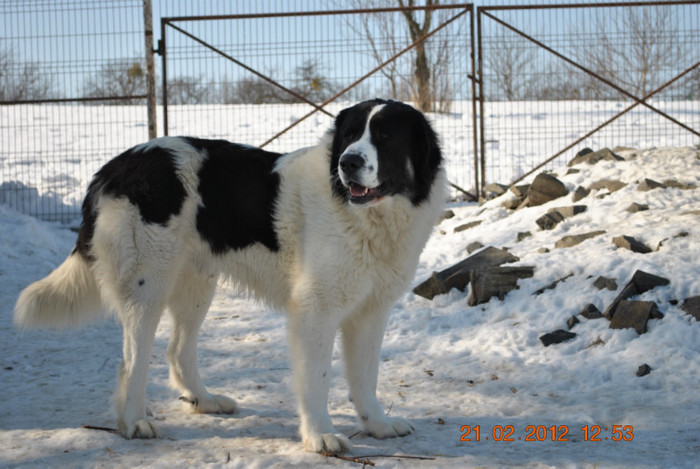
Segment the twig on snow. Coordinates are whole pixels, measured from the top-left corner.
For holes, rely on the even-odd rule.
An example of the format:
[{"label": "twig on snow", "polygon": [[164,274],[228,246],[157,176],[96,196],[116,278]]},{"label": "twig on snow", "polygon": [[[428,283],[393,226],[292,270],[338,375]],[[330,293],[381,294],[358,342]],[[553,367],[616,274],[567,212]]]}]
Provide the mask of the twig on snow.
[{"label": "twig on snow", "polygon": [[113,428],[87,425],[82,425],[81,428],[91,430],[105,431],[111,433],[118,433],[118,430]]},{"label": "twig on snow", "polygon": [[374,462],[368,459],[365,459],[358,457],[357,458],[340,455],[341,454],[328,453],[325,451],[321,453],[323,456],[336,458],[339,459],[363,465],[363,467],[368,466],[375,466]]}]

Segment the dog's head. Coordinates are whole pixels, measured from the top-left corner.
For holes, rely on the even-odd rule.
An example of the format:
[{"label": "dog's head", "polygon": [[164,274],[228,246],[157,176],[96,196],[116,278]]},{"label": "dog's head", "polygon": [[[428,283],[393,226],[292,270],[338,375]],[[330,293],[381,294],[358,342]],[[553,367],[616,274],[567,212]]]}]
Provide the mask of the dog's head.
[{"label": "dog's head", "polygon": [[428,198],[442,159],[437,137],[424,115],[409,105],[394,101],[376,99],[357,104],[340,112],[335,121],[331,151],[331,175],[334,194],[353,205],[370,205],[388,197],[405,196],[415,205],[419,205]]}]

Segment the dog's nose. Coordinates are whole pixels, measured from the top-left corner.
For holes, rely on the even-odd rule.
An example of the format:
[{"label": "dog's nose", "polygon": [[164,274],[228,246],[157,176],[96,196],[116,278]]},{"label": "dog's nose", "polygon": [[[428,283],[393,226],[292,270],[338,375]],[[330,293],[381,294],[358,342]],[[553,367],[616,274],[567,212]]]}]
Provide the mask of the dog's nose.
[{"label": "dog's nose", "polygon": [[352,174],[356,172],[360,169],[365,165],[365,159],[362,155],[354,153],[346,153],[341,156],[339,161],[339,165],[342,170],[347,174]]}]

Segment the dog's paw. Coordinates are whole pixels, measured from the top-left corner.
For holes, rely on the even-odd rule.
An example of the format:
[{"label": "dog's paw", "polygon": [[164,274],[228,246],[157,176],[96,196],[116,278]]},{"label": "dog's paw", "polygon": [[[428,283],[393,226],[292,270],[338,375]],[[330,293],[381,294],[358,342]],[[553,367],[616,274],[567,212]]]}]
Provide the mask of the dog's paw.
[{"label": "dog's paw", "polygon": [[189,398],[182,395],[179,399],[184,402],[191,404],[195,413],[224,414],[232,414],[238,412],[238,406],[235,400],[232,399],[223,395],[209,394],[210,395],[200,398]]},{"label": "dog's paw", "polygon": [[364,428],[367,433],[375,438],[380,439],[399,437],[407,435],[413,432],[415,428],[408,419],[397,417],[385,417],[379,420],[369,420],[364,423]]},{"label": "dog's paw", "polygon": [[155,423],[148,419],[139,419],[130,424],[120,424],[120,433],[127,439],[138,438],[142,439],[159,438],[161,435],[159,428]]},{"label": "dog's paw", "polygon": [[339,454],[352,451],[353,446],[348,437],[342,434],[334,433],[309,433],[303,436],[303,440],[306,450],[308,451],[327,454]]}]

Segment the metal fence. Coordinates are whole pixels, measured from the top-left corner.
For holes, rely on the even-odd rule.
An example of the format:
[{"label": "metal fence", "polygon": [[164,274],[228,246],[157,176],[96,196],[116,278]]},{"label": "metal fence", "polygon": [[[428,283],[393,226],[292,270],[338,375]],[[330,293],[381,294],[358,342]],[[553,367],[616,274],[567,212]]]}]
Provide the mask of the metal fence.
[{"label": "metal fence", "polygon": [[[0,98],[0,203],[19,211],[48,220],[68,220],[77,216],[87,184],[94,172],[108,159],[128,146],[147,138],[143,60],[144,40],[143,0],[94,1],[76,0],[42,1],[4,0],[0,5]],[[126,70],[121,76],[114,72]]]},{"label": "metal fence", "polygon": [[479,69],[481,79],[480,124],[481,181],[511,183],[534,172],[558,167],[567,163],[577,151],[587,146],[595,149],[620,146],[636,147],[696,145],[700,141],[700,1],[637,2],[628,1],[568,4],[482,6],[477,10]]},{"label": "metal fence", "polygon": [[[68,220],[78,216],[80,203],[93,172],[117,153],[154,135],[145,102],[159,100],[157,134],[182,134],[236,140],[283,152],[316,143],[340,108],[357,101],[378,96],[404,100],[426,109],[442,138],[451,182],[475,195],[488,182],[511,183],[533,172],[564,165],[580,147],[629,146],[640,147],[700,144],[700,1],[564,3],[555,1],[521,5],[495,0],[495,6],[452,3],[433,8],[398,9],[390,0],[335,0],[246,2],[153,0],[154,31],[146,24],[151,0],[54,0],[6,0],[0,4],[4,34],[0,41],[0,203],[47,220]],[[156,59],[157,89],[149,67],[152,37],[158,38]],[[417,57],[422,49],[429,61],[428,76],[420,79]]]}]

